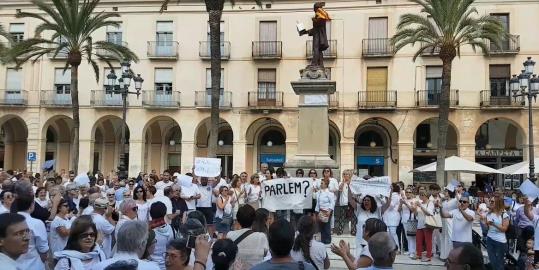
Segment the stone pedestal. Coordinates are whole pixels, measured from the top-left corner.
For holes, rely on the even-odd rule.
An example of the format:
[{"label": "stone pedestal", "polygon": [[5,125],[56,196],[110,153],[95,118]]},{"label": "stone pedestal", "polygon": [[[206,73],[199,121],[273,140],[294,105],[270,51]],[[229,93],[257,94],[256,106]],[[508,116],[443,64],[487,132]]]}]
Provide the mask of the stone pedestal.
[{"label": "stone pedestal", "polygon": [[323,68],[309,66],[301,72],[301,80],[291,82],[294,91],[299,97],[298,141],[297,154],[286,162],[285,167],[290,175],[294,175],[296,169],[301,168],[305,170],[305,174],[310,168],[321,169],[325,167],[336,168],[338,167],[335,161],[330,158],[328,151],[329,130],[328,107],[329,95],[335,92],[337,82],[328,80],[325,72]]}]

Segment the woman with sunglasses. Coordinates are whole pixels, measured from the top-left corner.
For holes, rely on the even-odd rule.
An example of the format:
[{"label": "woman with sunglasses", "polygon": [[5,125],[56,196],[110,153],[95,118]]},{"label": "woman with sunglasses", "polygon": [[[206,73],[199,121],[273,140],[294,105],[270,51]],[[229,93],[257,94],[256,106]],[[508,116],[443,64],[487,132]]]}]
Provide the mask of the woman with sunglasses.
[{"label": "woman with sunglasses", "polygon": [[50,226],[50,248],[52,253],[59,251],[64,249],[70,232],[71,222],[68,215],[69,213],[69,207],[67,203],[64,199],[61,199],[57,209],[57,213]]},{"label": "woman with sunglasses", "polygon": [[505,233],[509,226],[509,216],[505,211],[503,196],[502,194],[496,194],[490,199],[489,208],[489,212],[485,218],[481,220],[486,224],[488,232],[486,241],[487,247],[487,251],[490,263],[494,270],[503,270],[504,268],[505,254],[508,248],[507,241]]},{"label": "woman with sunglasses", "polygon": [[320,185],[321,180],[317,177],[317,171],[314,169],[310,169],[308,175],[308,177],[312,179],[313,190],[312,201],[312,208],[306,210],[306,214],[313,215],[315,212],[316,200],[318,193],[318,192]]},{"label": "woman with sunglasses", "polygon": [[253,174],[251,177],[251,182],[250,184],[245,186],[246,198],[246,203],[252,206],[255,210],[259,208],[259,202],[261,198],[261,193],[260,178],[259,174]]},{"label": "woman with sunglasses", "polygon": [[[452,240],[452,249],[457,248],[462,246],[468,243],[472,243],[472,227],[475,216],[474,210],[469,209],[470,203],[468,196],[462,195],[459,201],[456,209],[448,210],[445,208],[445,204],[442,205],[441,214],[442,218],[447,219],[451,219],[451,226],[452,224],[451,233],[448,238]],[[444,246],[444,243],[441,244]],[[442,247],[442,251],[444,250]]]},{"label": "woman with sunglasses", "polygon": [[146,191],[142,186],[136,186],[133,192],[133,198],[136,202],[136,204],[138,208],[137,214],[138,218],[138,220],[146,222],[148,219],[149,203],[148,205]]},{"label": "woman with sunglasses", "polygon": [[[413,187],[407,187],[405,191],[404,196],[400,199],[400,203],[399,210],[401,214],[401,222],[403,225],[408,223],[409,221],[413,222],[418,220],[415,213],[413,213],[412,209],[414,206],[416,200]],[[416,231],[413,231],[413,227],[404,226],[406,238],[408,246],[409,258],[415,258],[416,246],[416,239],[415,235]],[[405,231],[408,229],[409,231]]]},{"label": "woman with sunglasses", "polygon": [[96,244],[97,232],[96,226],[89,215],[84,215],[75,219],[72,224],[66,246],[63,250],[55,252],[54,257],[56,263],[55,270],[72,270],[70,269],[85,270],[90,269],[95,264],[106,259],[104,253],[100,250]]},{"label": "woman with sunglasses", "polygon": [[219,238],[223,238],[230,230],[233,221],[232,214],[233,208],[232,210],[232,205],[236,199],[233,196],[229,195],[229,190],[227,186],[221,186],[219,189],[219,194],[216,205],[217,207],[215,218],[216,229],[219,234]]}]

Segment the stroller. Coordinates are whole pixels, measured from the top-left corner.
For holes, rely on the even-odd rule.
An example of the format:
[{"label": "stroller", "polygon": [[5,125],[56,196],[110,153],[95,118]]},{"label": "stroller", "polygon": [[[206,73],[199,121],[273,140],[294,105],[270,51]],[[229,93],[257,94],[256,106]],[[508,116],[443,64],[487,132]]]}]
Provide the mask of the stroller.
[{"label": "stroller", "polygon": [[[505,261],[504,265],[505,265],[504,269],[509,270],[514,270],[518,269],[517,263],[517,259],[508,251],[506,251],[505,256]],[[482,239],[481,235],[475,231],[473,229],[472,231],[472,242],[475,247],[481,250],[482,250],[482,247],[486,249],[486,239]],[[489,262],[489,264],[485,264],[485,269],[492,269]]]}]

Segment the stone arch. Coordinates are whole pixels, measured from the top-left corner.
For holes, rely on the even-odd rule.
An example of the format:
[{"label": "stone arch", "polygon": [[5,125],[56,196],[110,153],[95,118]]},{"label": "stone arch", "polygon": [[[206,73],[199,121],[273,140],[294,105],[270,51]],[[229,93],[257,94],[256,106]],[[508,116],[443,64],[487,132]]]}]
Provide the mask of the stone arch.
[{"label": "stone arch", "polygon": [[[182,144],[181,139],[181,128],[176,120],[168,116],[158,116],[149,120],[145,125],[143,129],[143,136],[144,140],[142,168],[146,171],[154,170],[158,172],[162,172],[166,169],[172,170],[173,172],[180,171],[181,167],[181,148]],[[172,137],[174,132],[179,132],[179,138]]]},{"label": "stone arch", "polygon": [[[129,125],[126,125],[124,144],[123,146],[121,144],[122,140],[121,136],[122,132],[123,121],[120,117],[113,115],[106,115],[98,119],[97,119],[92,127],[92,131],[91,138],[93,142],[91,149],[91,170],[95,171],[99,170],[106,175],[111,171],[116,171],[119,166],[123,162],[128,163],[124,165],[128,168],[129,145],[130,129]],[[122,151],[121,147],[125,147],[124,154],[124,160],[121,159],[120,155]]]},{"label": "stone arch", "polygon": [[[270,161],[276,161],[274,162],[268,162],[277,165],[284,163],[286,156],[286,143],[287,135],[284,127],[279,120],[269,117],[262,117],[253,121],[246,130],[246,169],[252,172],[256,171],[259,167],[260,163]],[[275,138],[275,145],[272,140],[268,139],[270,135]],[[272,142],[268,144],[269,140]]]},{"label": "stone arch", "polygon": [[[233,169],[234,160],[233,151],[234,130],[230,122],[222,118],[220,118],[218,130],[218,142],[216,154],[218,158],[221,158],[222,176],[226,176],[231,177],[234,172]],[[211,126],[210,118],[208,117],[201,121],[198,125],[195,131],[195,156],[204,157],[208,155],[210,124]],[[222,140],[222,144],[218,143]]]},{"label": "stone arch", "polygon": [[26,156],[28,145],[27,147],[28,129],[26,123],[22,118],[16,115],[4,115],[0,120],[0,165],[5,170],[12,169],[21,170],[26,169]]},{"label": "stone arch", "polygon": [[[73,122],[72,118],[65,115],[55,115],[47,120],[43,126],[42,131],[42,138],[48,138],[42,141],[42,149],[44,150],[42,154],[45,158],[41,161],[55,160],[54,169],[58,172],[62,170],[68,170],[72,169],[71,158],[73,150],[71,146],[73,141]],[[50,133],[54,133],[54,141],[49,140]]]}]

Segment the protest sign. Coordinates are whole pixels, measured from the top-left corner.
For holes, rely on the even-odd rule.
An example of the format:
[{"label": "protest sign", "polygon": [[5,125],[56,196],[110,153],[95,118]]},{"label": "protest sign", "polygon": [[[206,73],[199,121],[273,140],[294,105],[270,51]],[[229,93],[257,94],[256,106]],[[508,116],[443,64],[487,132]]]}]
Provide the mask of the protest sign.
[{"label": "protest sign", "polygon": [[539,187],[538,187],[532,182],[528,179],[527,179],[520,185],[519,189],[523,194],[527,196],[530,201],[532,201],[539,197]]},{"label": "protest sign", "polygon": [[194,172],[196,176],[207,177],[215,177],[221,174],[221,159],[217,158],[204,158],[196,157],[195,160],[195,165]]},{"label": "protest sign", "polygon": [[313,184],[311,178],[281,178],[261,182],[262,200],[262,207],[270,210],[268,211],[298,209],[310,209],[312,206],[312,192]]},{"label": "protest sign", "polygon": [[374,177],[367,180],[360,178],[353,178],[350,184],[350,187],[353,194],[358,194],[376,196],[382,195],[388,197],[391,191],[391,180],[387,175],[382,177]]}]

